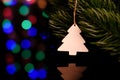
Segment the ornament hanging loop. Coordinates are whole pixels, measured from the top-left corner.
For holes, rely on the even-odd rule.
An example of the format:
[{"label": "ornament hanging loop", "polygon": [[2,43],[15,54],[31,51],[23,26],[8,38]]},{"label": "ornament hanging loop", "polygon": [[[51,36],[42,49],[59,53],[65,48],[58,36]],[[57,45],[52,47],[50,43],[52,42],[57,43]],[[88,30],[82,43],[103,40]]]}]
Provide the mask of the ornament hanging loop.
[{"label": "ornament hanging loop", "polygon": [[74,10],[73,14],[74,20],[74,27],[76,24],[76,12],[77,4],[77,0],[75,0]]}]

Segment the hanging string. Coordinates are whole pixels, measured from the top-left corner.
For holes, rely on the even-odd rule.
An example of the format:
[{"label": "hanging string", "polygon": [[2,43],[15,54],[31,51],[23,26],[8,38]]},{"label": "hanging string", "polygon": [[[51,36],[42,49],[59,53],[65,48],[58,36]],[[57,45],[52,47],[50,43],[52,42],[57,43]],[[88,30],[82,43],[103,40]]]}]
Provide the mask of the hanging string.
[{"label": "hanging string", "polygon": [[74,27],[76,24],[76,12],[77,4],[77,0],[75,0],[74,13],[73,11],[74,23]]}]

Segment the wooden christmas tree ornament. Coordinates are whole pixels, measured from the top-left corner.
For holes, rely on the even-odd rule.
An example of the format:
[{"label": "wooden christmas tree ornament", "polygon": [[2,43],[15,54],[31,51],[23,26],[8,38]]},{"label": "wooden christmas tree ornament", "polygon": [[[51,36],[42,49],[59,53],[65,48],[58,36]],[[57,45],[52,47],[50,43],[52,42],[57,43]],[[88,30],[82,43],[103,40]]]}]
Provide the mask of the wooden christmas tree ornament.
[{"label": "wooden christmas tree ornament", "polygon": [[58,48],[58,51],[69,51],[69,55],[76,55],[78,51],[79,52],[88,52],[88,50],[85,45],[84,46],[85,41],[80,34],[81,32],[80,28],[77,26],[75,17],[76,13],[77,0],[76,0],[74,12],[74,24],[69,28],[67,32],[68,32],[68,35],[62,40],[63,44]]}]

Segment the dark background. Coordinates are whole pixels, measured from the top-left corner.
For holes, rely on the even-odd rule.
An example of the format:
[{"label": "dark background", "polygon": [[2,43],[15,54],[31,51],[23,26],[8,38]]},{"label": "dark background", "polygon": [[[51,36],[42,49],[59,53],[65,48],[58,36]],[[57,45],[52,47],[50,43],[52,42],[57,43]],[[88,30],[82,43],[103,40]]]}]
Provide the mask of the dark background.
[{"label": "dark background", "polygon": [[[109,56],[111,55],[107,52],[103,50],[99,49],[100,48],[95,46],[87,43],[86,44],[90,52],[88,53],[78,53],[78,55],[76,56],[70,56],[69,57],[68,52],[57,52],[57,48],[63,43],[61,43],[62,37],[61,39],[56,36],[54,36],[51,28],[49,28],[49,26],[48,21],[50,21],[41,15],[43,14],[41,14],[43,10],[39,9],[37,5],[35,4],[31,6],[30,7],[30,13],[36,15],[38,21],[37,22],[34,26],[38,29],[38,35],[32,39],[36,40],[37,44],[41,43],[44,44],[45,48],[46,59],[44,61],[40,62],[36,61],[33,56],[31,59],[32,62],[36,67],[42,64],[42,65],[46,65],[48,68],[47,73],[48,71],[48,74],[46,80],[63,80],[60,76],[61,74],[57,69],[58,66],[66,66],[70,63],[76,63],[77,66],[87,66],[87,69],[84,71],[83,76],[80,80],[110,80],[108,79],[115,80],[120,80],[119,73],[120,75],[120,71],[119,69],[120,67],[117,58],[117,56]],[[24,69],[24,64],[23,66],[24,60],[23,62],[21,58],[19,53],[16,57],[16,55],[14,55],[15,61],[20,63],[22,68],[21,69],[21,70],[14,75],[12,76],[8,75],[5,69],[5,68],[7,64],[5,58],[6,54],[10,51],[6,50],[5,43],[5,42],[8,38],[8,35],[4,34],[0,24],[0,74],[0,80],[29,80],[27,74]],[[17,11],[17,10],[22,4],[20,3],[15,6],[16,7],[11,7],[13,11],[14,15],[13,22],[16,27],[17,25],[17,28],[15,28],[16,33],[17,31],[17,36],[18,36],[20,40],[24,39],[22,32],[22,30],[20,27],[21,24],[19,23],[24,19],[26,19],[26,17],[21,16]],[[3,19],[2,12],[3,10],[6,6],[3,5],[1,1],[0,4],[0,23],[1,24]],[[50,36],[45,40],[39,37],[39,33],[43,33],[41,32],[45,32],[45,33]],[[36,47],[34,48],[32,48],[33,53],[37,51]],[[119,0],[115,0],[116,4],[120,3]],[[90,40],[88,39],[86,39],[86,42]],[[48,7],[47,9],[49,9]],[[31,39],[30,37],[29,39]]]}]

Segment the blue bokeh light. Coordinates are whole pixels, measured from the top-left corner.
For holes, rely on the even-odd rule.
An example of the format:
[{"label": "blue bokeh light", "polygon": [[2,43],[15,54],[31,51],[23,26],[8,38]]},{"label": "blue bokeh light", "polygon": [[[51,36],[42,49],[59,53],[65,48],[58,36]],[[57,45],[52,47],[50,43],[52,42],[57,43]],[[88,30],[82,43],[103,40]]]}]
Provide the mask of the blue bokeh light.
[{"label": "blue bokeh light", "polygon": [[44,40],[48,39],[49,37],[49,33],[47,32],[42,32],[41,34],[40,32],[40,37]]},{"label": "blue bokeh light", "polygon": [[30,37],[33,37],[37,35],[37,29],[34,27],[31,28],[27,31],[29,32],[27,32]]},{"label": "blue bokeh light", "polygon": [[16,72],[17,71],[16,68],[14,64],[10,64],[6,66],[6,70],[9,75],[14,75]]},{"label": "blue bokeh light", "polygon": [[12,32],[13,32],[13,26],[10,20],[5,19],[2,23],[2,28],[4,33],[9,34]]},{"label": "blue bokeh light", "polygon": [[32,79],[37,79],[38,77],[38,71],[36,70],[31,71],[33,72],[28,73],[29,78]]},{"label": "blue bokeh light", "polygon": [[6,42],[6,46],[8,50],[13,50],[16,46],[17,45],[15,41],[13,40],[7,40]]},{"label": "blue bokeh light", "polygon": [[3,4],[6,6],[13,6],[17,4],[17,0],[2,0]]},{"label": "blue bokeh light", "polygon": [[45,79],[47,76],[47,72],[43,67],[42,69],[38,70],[38,77],[41,79]]},{"label": "blue bokeh light", "polygon": [[21,46],[23,49],[27,49],[31,47],[31,42],[29,40],[26,39],[22,40],[21,45]]}]

